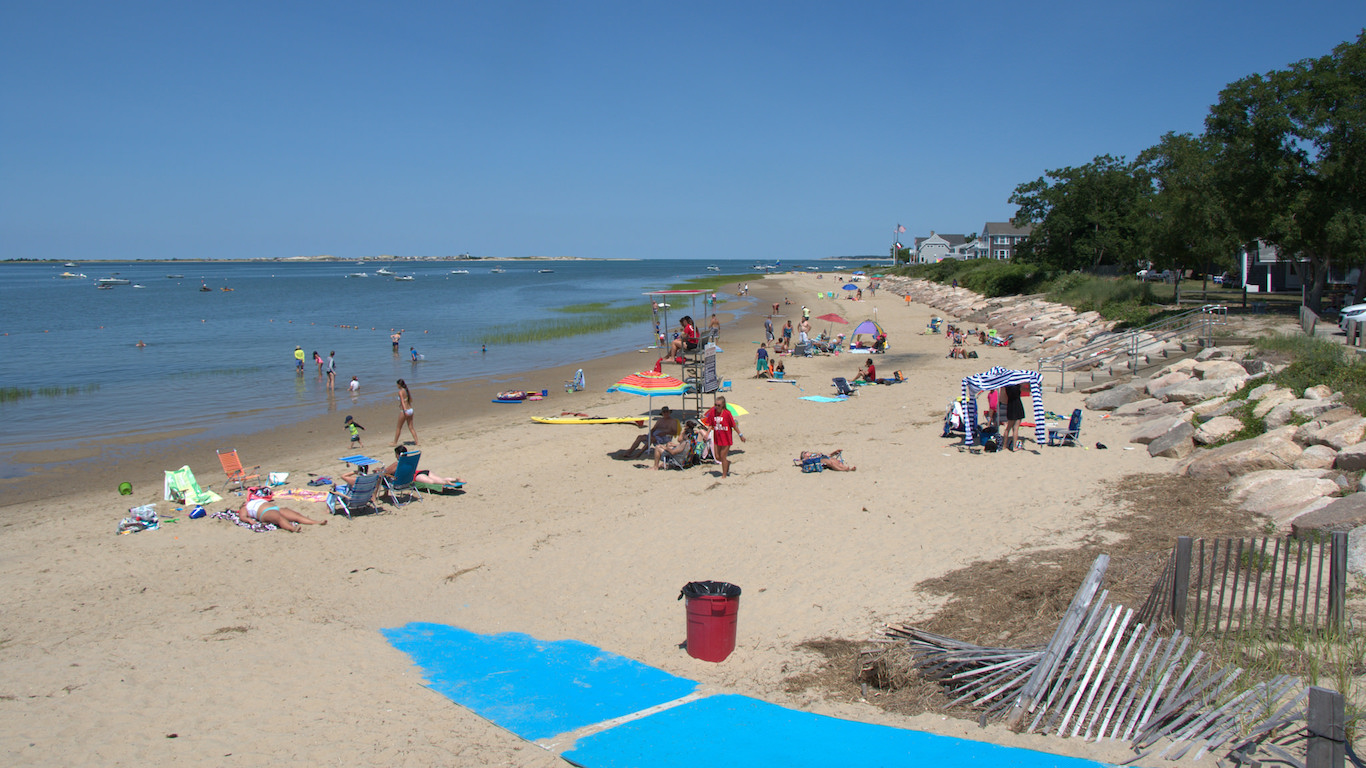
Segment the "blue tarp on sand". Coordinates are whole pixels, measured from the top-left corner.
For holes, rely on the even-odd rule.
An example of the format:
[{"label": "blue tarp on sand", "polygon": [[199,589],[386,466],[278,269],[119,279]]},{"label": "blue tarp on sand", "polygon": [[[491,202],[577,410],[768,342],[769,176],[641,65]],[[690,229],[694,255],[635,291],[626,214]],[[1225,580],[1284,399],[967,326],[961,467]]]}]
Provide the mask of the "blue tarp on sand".
[{"label": "blue tarp on sand", "polygon": [[726,694],[699,696],[697,683],[577,641],[542,641],[520,633],[485,635],[438,624],[411,624],[382,632],[395,647],[409,654],[423,670],[429,687],[521,737],[535,741],[584,768],[692,768],[699,765],[744,767],[778,765],[788,768],[825,768],[848,765],[863,768],[923,766],[1017,766],[1021,768],[1100,768],[1101,763],[1035,751],[846,720],[793,710],[744,696]]}]

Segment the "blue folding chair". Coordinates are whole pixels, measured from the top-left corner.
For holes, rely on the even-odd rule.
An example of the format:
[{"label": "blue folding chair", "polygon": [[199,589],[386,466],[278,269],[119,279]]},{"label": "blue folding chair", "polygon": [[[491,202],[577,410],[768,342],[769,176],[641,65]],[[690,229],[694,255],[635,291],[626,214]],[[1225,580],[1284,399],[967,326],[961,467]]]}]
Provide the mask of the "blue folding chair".
[{"label": "blue folding chair", "polygon": [[1082,419],[1082,410],[1079,408],[1074,410],[1070,418],[1068,425],[1065,429],[1049,429],[1047,441],[1050,446],[1078,445]]},{"label": "blue folding chair", "polygon": [[392,478],[385,477],[383,481],[390,501],[397,507],[401,507],[404,503],[400,498],[400,494],[408,496],[410,500],[422,501],[421,495],[416,487],[415,479],[421,454],[420,450],[409,450],[398,457],[394,473]]},{"label": "blue folding chair", "polygon": [[359,474],[350,486],[335,486],[328,494],[326,503],[332,514],[338,514],[339,507],[350,519],[355,511],[368,507],[377,512],[381,511],[375,499],[381,479],[381,474],[373,473],[371,474]]}]

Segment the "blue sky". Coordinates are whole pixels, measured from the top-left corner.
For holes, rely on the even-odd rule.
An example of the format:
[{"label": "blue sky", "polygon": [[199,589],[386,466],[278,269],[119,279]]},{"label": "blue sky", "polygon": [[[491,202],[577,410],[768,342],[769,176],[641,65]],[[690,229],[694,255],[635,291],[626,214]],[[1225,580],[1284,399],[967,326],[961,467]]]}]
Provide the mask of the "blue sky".
[{"label": "blue sky", "polygon": [[1104,153],[1131,157],[1170,131],[1196,131],[1224,84],[1328,52],[1366,27],[1366,2],[1200,2],[690,2],[20,2],[0,2],[0,258],[143,258],[434,255],[803,259],[887,252],[897,222],[916,234],[976,231],[1015,212],[1007,201],[1016,185]]}]

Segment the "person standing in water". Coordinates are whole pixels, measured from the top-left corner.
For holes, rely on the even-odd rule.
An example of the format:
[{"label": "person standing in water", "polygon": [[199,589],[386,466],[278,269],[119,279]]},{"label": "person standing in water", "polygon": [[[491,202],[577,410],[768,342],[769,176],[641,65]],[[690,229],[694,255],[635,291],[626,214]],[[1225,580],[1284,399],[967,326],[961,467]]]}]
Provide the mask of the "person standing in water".
[{"label": "person standing in water", "polygon": [[335,384],[335,351],[330,351],[326,364],[327,385],[329,391],[334,390]]},{"label": "person standing in water", "polygon": [[393,445],[398,446],[403,426],[406,423],[412,436],[412,443],[417,446],[418,440],[413,421],[414,410],[412,404],[412,396],[404,380],[399,378],[397,382],[400,413]]}]

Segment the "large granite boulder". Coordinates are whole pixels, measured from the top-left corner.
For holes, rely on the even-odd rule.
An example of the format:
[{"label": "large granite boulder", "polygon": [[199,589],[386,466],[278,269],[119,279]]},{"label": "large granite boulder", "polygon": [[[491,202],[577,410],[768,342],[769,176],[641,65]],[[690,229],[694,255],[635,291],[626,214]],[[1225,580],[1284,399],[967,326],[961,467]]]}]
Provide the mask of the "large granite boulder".
[{"label": "large granite boulder", "polygon": [[1176,371],[1167,374],[1153,377],[1146,382],[1145,388],[1148,393],[1152,394],[1164,389],[1194,378],[1188,372],[1182,371]]},{"label": "large granite boulder", "polygon": [[1304,399],[1321,400],[1326,400],[1333,399],[1333,390],[1326,385],[1321,384],[1306,388],[1303,396]]},{"label": "large granite boulder", "polygon": [[1295,427],[1285,427],[1249,440],[1240,441],[1196,452],[1175,468],[1178,473],[1194,477],[1225,481],[1254,471],[1270,469],[1290,469],[1303,452],[1303,448],[1294,442]]},{"label": "large granite boulder", "polygon": [[1153,396],[1169,401],[1179,402],[1189,406],[1211,398],[1229,395],[1237,391],[1241,385],[1241,379],[1225,379],[1206,380],[1193,379],[1176,384],[1153,393]]},{"label": "large granite boulder", "polygon": [[1315,421],[1304,426],[1297,435],[1297,442],[1302,444],[1327,446],[1337,451],[1361,442],[1366,435],[1366,418],[1358,417],[1327,423]]},{"label": "large granite boulder", "polygon": [[1286,389],[1276,388],[1257,399],[1252,412],[1255,417],[1263,418],[1274,408],[1283,403],[1293,401],[1297,399],[1292,391]]},{"label": "large granite boulder", "polygon": [[1221,348],[1217,347],[1208,347],[1195,354],[1195,361],[1202,362],[1215,359],[1224,359],[1229,357],[1227,352]]},{"label": "large granite boulder", "polygon": [[1174,416],[1163,416],[1143,423],[1130,435],[1129,442],[1139,444],[1147,445],[1166,434],[1179,423],[1185,420]]},{"label": "large granite boulder", "polygon": [[1203,380],[1230,378],[1246,379],[1249,374],[1239,363],[1229,360],[1208,360],[1196,364],[1193,370],[1194,376]]},{"label": "large granite boulder", "polygon": [[1344,447],[1336,453],[1334,467],[1344,471],[1359,471],[1366,470],[1366,442]]},{"label": "large granite boulder", "polygon": [[[1248,399],[1254,401],[1258,401],[1262,399],[1281,388],[1274,384],[1268,383],[1254,387],[1249,392]],[[1293,397],[1293,393],[1286,389],[1285,391]]]},{"label": "large granite boulder", "polygon": [[1194,434],[1193,439],[1198,445],[1209,445],[1221,442],[1230,438],[1237,434],[1245,427],[1240,419],[1230,416],[1218,416],[1200,425]]},{"label": "large granite boulder", "polygon": [[1149,456],[1179,459],[1183,459],[1192,453],[1195,447],[1193,439],[1194,429],[1190,423],[1182,420],[1160,437],[1148,444]]},{"label": "large granite boulder", "polygon": [[1296,419],[1313,419],[1321,414],[1338,407],[1334,401],[1324,400],[1296,399],[1279,403],[1268,411],[1265,415],[1264,420],[1268,429],[1275,429],[1285,425]]},{"label": "large granite boulder", "polygon": [[1306,505],[1318,498],[1336,495],[1340,489],[1334,477],[1340,473],[1329,470],[1266,470],[1249,473],[1233,480],[1230,484],[1230,499],[1244,510],[1269,516],[1279,524],[1283,524],[1297,517],[1304,509]]},{"label": "large granite boulder", "polygon": [[1148,397],[1121,405],[1113,410],[1113,415],[1117,417],[1140,416],[1146,415],[1149,410],[1166,405],[1163,401],[1153,398]]},{"label": "large granite boulder", "polygon": [[1366,525],[1366,493],[1354,493],[1337,499],[1320,508],[1302,515],[1295,519],[1292,528],[1294,535],[1298,537],[1312,537],[1320,533],[1335,531],[1349,531]]},{"label": "large granite boulder", "polygon": [[1307,447],[1293,465],[1295,469],[1326,469],[1334,467],[1337,456],[1337,451],[1325,445],[1312,445]]},{"label": "large granite boulder", "polygon": [[1227,397],[1221,396],[1195,404],[1189,409],[1196,419],[1202,421],[1217,415],[1222,415],[1217,413],[1228,401]]},{"label": "large granite boulder", "polygon": [[1086,398],[1085,405],[1089,410],[1113,410],[1120,406],[1143,398],[1144,394],[1140,386],[1130,383],[1096,393]]}]

